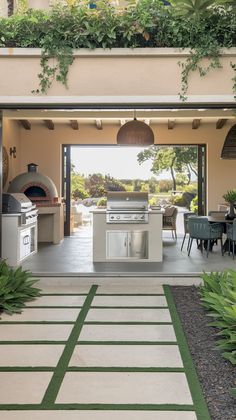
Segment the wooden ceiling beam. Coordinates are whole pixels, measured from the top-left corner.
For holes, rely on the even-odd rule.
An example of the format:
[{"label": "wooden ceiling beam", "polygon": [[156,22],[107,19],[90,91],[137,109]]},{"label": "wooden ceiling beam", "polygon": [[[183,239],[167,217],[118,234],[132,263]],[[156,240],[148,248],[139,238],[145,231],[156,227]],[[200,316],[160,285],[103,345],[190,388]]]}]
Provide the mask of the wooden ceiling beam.
[{"label": "wooden ceiling beam", "polygon": [[201,120],[199,119],[193,119],[192,124],[192,129],[198,129],[201,123]]},{"label": "wooden ceiling beam", "polygon": [[31,130],[31,123],[27,120],[23,119],[25,120],[19,120],[20,124],[22,125],[25,130]]},{"label": "wooden ceiling beam", "polygon": [[44,120],[44,122],[46,126],[49,130],[54,130],[55,128],[54,124],[52,120]]},{"label": "wooden ceiling beam", "polygon": [[169,119],[168,122],[168,127],[169,131],[170,129],[174,129],[175,125],[175,120],[173,120]]},{"label": "wooden ceiling beam", "polygon": [[102,120],[98,119],[95,120],[96,128],[99,130],[103,130]]},{"label": "wooden ceiling beam", "polygon": [[216,129],[220,129],[223,128],[223,127],[226,123],[228,119],[218,119],[218,121],[216,123]]},{"label": "wooden ceiling beam", "polygon": [[78,130],[79,128],[78,121],[76,120],[70,120],[71,128],[74,130]]}]

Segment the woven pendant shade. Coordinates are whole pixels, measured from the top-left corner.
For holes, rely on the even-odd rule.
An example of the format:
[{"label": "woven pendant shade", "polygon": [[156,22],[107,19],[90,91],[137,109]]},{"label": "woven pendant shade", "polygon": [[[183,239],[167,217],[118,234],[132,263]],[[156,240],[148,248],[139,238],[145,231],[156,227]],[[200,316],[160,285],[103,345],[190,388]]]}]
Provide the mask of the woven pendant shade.
[{"label": "woven pendant shade", "polygon": [[222,151],[221,156],[222,159],[236,159],[236,124],[232,126],[228,133],[226,137]]},{"label": "woven pendant shade", "polygon": [[142,122],[135,119],[131,121],[124,124],[119,130],[117,136],[117,144],[124,145],[145,145],[143,146],[155,144],[154,143],[154,135],[152,130],[148,125],[143,122]]}]

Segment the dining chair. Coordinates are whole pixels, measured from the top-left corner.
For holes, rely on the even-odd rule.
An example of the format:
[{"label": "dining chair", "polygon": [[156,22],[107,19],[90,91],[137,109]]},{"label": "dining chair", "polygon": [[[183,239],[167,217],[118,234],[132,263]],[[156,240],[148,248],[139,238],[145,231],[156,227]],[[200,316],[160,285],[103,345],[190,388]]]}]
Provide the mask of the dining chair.
[{"label": "dining chair", "polygon": [[[211,242],[219,238],[221,245],[221,253],[223,257],[223,241],[222,243],[223,228],[221,223],[209,223],[208,218],[203,216],[193,216],[189,218],[188,222],[189,236],[190,238],[188,250],[188,256],[190,255],[193,239],[195,239],[206,242],[207,248],[206,246],[207,252],[207,258],[209,253]],[[201,249],[202,251],[202,246]]]},{"label": "dining chair", "polygon": [[163,215],[163,230],[171,230],[173,239],[177,239],[176,226],[176,222],[178,210],[176,207],[172,206],[165,208],[165,212]]},{"label": "dining chair", "polygon": [[[183,214],[184,230],[184,235],[181,247],[181,252],[183,248],[183,247],[186,237],[187,234],[189,234],[188,224],[188,220],[190,216],[194,216],[197,215],[193,212],[186,212],[184,213]],[[188,241],[187,250],[188,251],[189,242]]]},{"label": "dining chair", "polygon": [[235,252],[236,232],[236,219],[234,219],[233,223],[227,223],[226,225],[226,229],[228,245],[228,253],[230,256],[231,247],[232,245],[232,250],[233,258],[234,260]]}]

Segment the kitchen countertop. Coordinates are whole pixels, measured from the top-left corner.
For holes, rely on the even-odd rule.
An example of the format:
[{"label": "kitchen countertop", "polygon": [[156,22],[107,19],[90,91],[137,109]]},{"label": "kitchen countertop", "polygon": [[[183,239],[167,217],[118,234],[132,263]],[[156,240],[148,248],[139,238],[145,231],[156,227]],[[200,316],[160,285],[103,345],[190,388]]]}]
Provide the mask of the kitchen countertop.
[{"label": "kitchen countertop", "polygon": [[[156,210],[148,209],[148,214],[162,214],[164,213],[164,209],[161,209],[157,210],[159,209]],[[102,209],[96,208],[98,209],[90,210],[90,213],[106,213],[107,211],[107,209],[106,208]],[[118,210],[116,211],[112,211],[115,212],[125,212],[128,210]],[[134,211],[131,211],[135,213],[135,209]],[[144,212],[146,212],[145,210]]]}]

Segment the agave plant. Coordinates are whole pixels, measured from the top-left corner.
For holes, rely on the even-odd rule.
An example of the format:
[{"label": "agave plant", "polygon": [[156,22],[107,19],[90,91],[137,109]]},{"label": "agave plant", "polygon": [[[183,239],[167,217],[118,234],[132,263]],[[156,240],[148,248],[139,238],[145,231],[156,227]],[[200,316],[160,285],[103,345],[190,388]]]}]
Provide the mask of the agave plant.
[{"label": "agave plant", "polygon": [[236,189],[231,189],[233,190],[228,190],[223,196],[224,200],[228,203],[230,203],[234,204],[236,201]]}]

